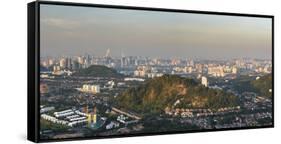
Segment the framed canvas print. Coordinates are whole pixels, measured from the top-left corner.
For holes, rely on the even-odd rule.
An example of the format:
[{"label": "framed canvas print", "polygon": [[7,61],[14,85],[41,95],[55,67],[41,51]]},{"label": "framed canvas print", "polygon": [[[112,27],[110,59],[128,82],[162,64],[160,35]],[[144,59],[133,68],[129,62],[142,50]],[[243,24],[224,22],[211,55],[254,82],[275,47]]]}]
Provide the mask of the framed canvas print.
[{"label": "framed canvas print", "polygon": [[274,35],[274,17],[269,15],[228,13],[156,8],[105,5],[62,2],[36,1],[28,4],[28,139],[35,142],[122,137],[182,133],[261,128],[274,127]]}]

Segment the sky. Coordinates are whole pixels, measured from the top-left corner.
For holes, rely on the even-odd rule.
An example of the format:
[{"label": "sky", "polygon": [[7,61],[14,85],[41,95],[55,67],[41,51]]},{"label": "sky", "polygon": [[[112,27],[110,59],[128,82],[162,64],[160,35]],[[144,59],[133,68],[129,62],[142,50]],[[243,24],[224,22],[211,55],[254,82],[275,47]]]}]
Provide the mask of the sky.
[{"label": "sky", "polygon": [[222,59],[245,58],[271,59],[272,49],[271,19],[267,18],[232,16],[184,13],[132,10],[68,6],[51,5],[41,4],[40,11],[40,42],[41,56],[75,56],[87,54],[98,56],[104,56],[107,49],[110,49],[110,53],[112,57],[131,56],[142,56],[162,58],[181,58],[204,59]]}]

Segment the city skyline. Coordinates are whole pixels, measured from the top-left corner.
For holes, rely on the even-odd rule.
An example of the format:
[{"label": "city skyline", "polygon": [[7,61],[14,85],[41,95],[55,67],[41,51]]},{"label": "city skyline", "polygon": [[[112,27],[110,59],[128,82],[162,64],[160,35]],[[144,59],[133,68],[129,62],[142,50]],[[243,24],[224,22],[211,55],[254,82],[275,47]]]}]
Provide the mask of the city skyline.
[{"label": "city skyline", "polygon": [[105,55],[106,50],[110,48],[112,57],[131,56],[141,56],[165,58],[170,58],[175,57],[197,59],[224,59],[243,58],[272,59],[271,26],[271,18],[266,18],[244,17],[200,14],[180,13],[155,12],[151,11],[128,10],[64,6],[55,6],[41,5],[40,32],[41,56],[74,56],[88,54],[97,56],[101,56]]}]

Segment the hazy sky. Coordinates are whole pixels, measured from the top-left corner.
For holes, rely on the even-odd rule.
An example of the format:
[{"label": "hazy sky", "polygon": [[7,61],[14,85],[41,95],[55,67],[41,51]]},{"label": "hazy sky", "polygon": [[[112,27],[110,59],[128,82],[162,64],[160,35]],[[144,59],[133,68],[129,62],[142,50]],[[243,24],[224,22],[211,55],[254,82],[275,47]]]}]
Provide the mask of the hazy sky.
[{"label": "hazy sky", "polygon": [[111,55],[120,57],[122,53],[126,56],[174,57],[208,59],[226,59],[246,57],[254,58],[271,59],[271,18],[265,18],[244,17],[230,16],[198,14],[159,12],[151,11],[129,10],[112,9],[85,7],[46,5],[41,5],[40,20],[41,56],[65,56],[69,55],[73,56],[82,55],[86,53],[98,56],[104,56],[107,49],[111,49]]}]

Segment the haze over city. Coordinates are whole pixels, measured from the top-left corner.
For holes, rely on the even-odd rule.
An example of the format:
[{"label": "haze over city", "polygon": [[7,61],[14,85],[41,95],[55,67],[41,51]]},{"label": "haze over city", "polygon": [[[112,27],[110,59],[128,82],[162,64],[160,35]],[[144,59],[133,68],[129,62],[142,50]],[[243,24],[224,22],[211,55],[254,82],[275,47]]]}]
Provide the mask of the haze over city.
[{"label": "haze over city", "polygon": [[271,49],[272,45],[271,40],[271,18],[262,18],[214,15],[183,13],[174,13],[147,11],[98,8],[48,5],[42,5],[40,11],[40,42],[41,56],[71,56],[82,55],[86,53],[98,56],[104,56],[107,49],[111,49],[111,56],[118,57],[122,55],[131,56],[143,56],[169,58],[176,57],[197,59],[226,59],[248,57],[248,58],[271,59]]}]

